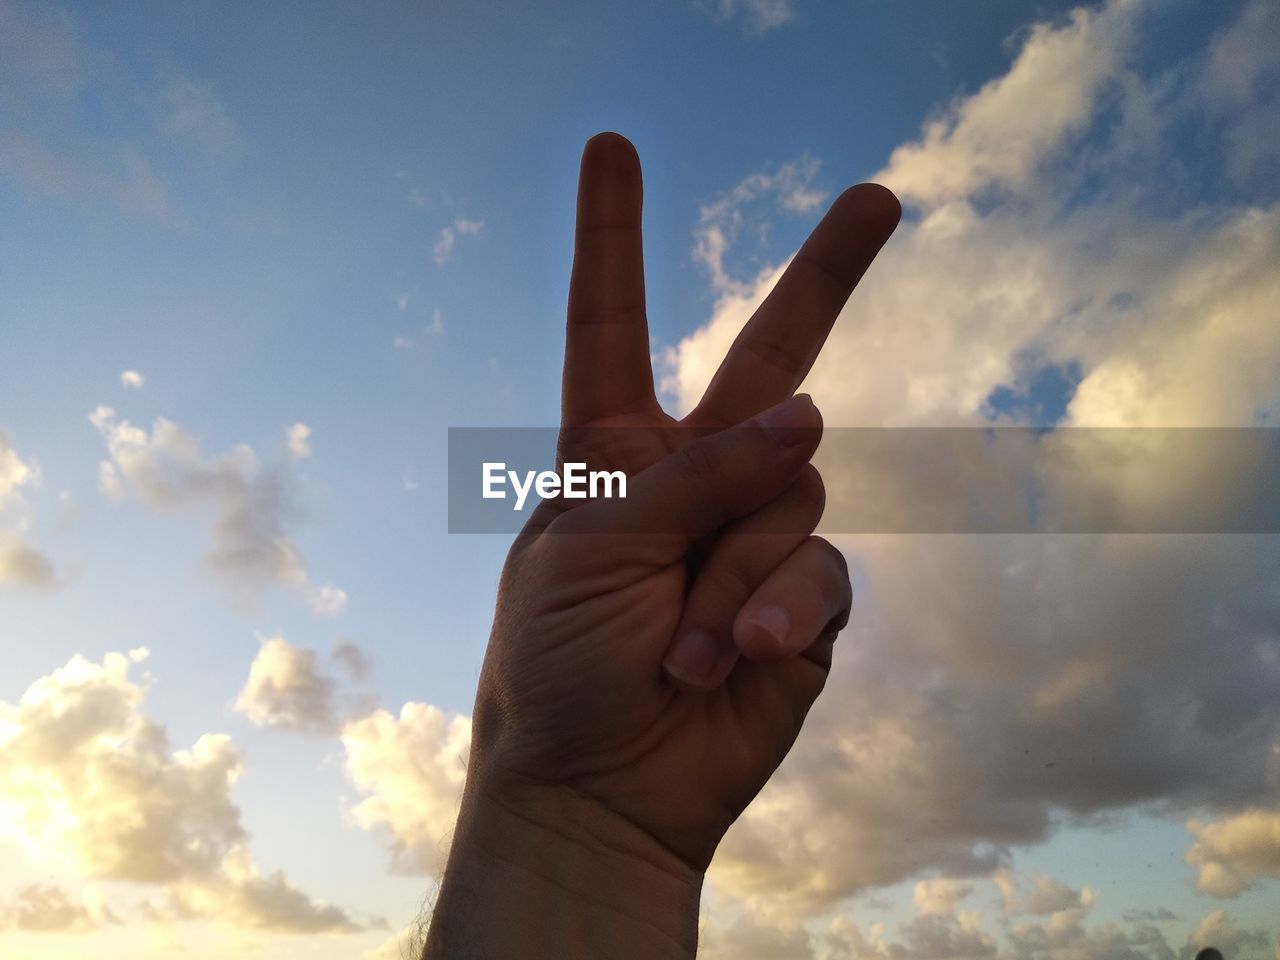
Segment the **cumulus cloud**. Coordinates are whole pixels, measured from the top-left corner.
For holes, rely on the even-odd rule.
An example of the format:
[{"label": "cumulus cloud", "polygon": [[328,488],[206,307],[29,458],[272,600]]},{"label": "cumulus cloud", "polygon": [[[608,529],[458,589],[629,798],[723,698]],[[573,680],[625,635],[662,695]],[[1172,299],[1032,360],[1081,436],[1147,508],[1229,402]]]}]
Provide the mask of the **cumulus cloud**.
[{"label": "cumulus cloud", "polygon": [[1216,910],[1203,917],[1191,934],[1189,939],[1191,944],[1197,948],[1214,947],[1229,955],[1244,948],[1265,948],[1267,944],[1267,936],[1262,931],[1241,929],[1232,922],[1224,910]]},{"label": "cumulus cloud", "polygon": [[1253,808],[1211,823],[1194,820],[1188,822],[1187,827],[1196,839],[1186,854],[1186,861],[1197,869],[1196,885],[1200,890],[1219,897],[1235,897],[1261,878],[1280,878],[1280,810]]},{"label": "cumulus cloud", "polygon": [[98,898],[77,899],[57,885],[33,884],[19,888],[8,903],[0,902],[0,929],[8,928],[27,933],[88,933],[99,929],[105,925],[119,923],[119,917]]},{"label": "cumulus cloud", "polygon": [[[313,901],[277,873],[260,877],[248,856],[247,836],[229,791],[242,770],[241,757],[225,735],[205,734],[187,749],[172,750],[165,729],[141,713],[149,679],[134,680],[129,673],[148,656],[141,648],[127,654],[109,653],[99,664],[79,656],[31,684],[15,704],[0,701],[0,832],[30,852],[33,859],[61,861],[88,877],[160,886],[170,905],[169,918],[212,917],[240,925],[296,932],[355,930],[356,924],[339,909]],[[37,893],[28,904],[31,910],[59,907],[59,898]]]},{"label": "cumulus cloud", "polygon": [[340,728],[345,698],[339,683],[344,679],[361,679],[367,671],[367,663],[360,649],[349,642],[336,646],[331,657],[336,670],[327,665],[315,651],[294,646],[282,637],[260,638],[260,649],[250,668],[249,676],[235,703],[235,708],[257,726],[272,729],[319,736],[330,736]]},{"label": "cumulus cloud", "polygon": [[136,370],[129,369],[124,371],[120,375],[120,381],[122,386],[129,389],[139,390],[144,386],[145,378]]},{"label": "cumulus cloud", "polygon": [[[160,510],[210,507],[214,508],[213,545],[205,557],[206,565],[234,588],[239,599],[253,602],[269,584],[285,586],[299,593],[317,613],[328,616],[339,615],[345,608],[347,595],[337,587],[315,585],[307,574],[303,557],[286,529],[300,513],[293,500],[288,466],[263,467],[252,449],[242,444],[217,457],[205,456],[196,440],[178,425],[164,418],[157,419],[149,432],[128,422],[109,407],[99,406],[89,417],[105,442],[109,458],[100,464],[99,485],[106,496],[120,500],[131,492],[147,505]],[[289,431],[287,439],[293,460],[310,453],[309,427],[296,423]]]},{"label": "cumulus cloud", "polygon": [[[726,837],[710,873],[718,888],[748,899],[769,894],[784,909],[820,915],[859,891],[931,872],[958,878],[992,874],[1015,847],[1044,841],[1059,824],[1133,807],[1176,816],[1272,805],[1280,777],[1280,598],[1264,574],[1280,565],[1280,548],[1268,537],[865,537],[842,540],[861,587],[830,681],[789,759]],[[1280,345],[1269,304],[1280,301],[1280,208],[1266,192],[1253,201],[1205,199],[1172,152],[1167,130],[1187,123],[1223,133],[1206,178],[1230,163],[1230,135],[1249,111],[1203,91],[1227,28],[1198,60],[1158,70],[1135,54],[1148,17],[1171,13],[1116,0],[1029,30],[1007,73],[951,107],[893,155],[880,177],[907,200],[907,218],[846,307],[807,383],[831,426],[941,426],[1047,422],[1028,400],[1044,370],[1069,370],[1060,421],[1075,426],[1239,426],[1273,422],[1280,413]],[[680,409],[691,409],[732,339],[780,275],[785,262],[737,273],[701,238],[694,249],[719,293],[708,322],[673,349],[665,383]],[[1141,930],[1085,933],[1030,924],[1021,944],[1031,954],[1074,939],[1084,948],[1147,951]],[[1274,70],[1236,64],[1251,103],[1276,101]],[[1026,911],[1061,905],[1067,893],[1051,885],[1015,893]],[[1143,477],[1139,494],[1157,499],[1180,491],[1187,477]],[[1205,864],[1232,859],[1197,837]],[[1260,44],[1236,45],[1239,57],[1265,57]],[[902,477],[906,500],[928,476]],[[1001,391],[1019,401],[996,408]],[[1261,16],[1246,4],[1242,22]]]},{"label": "cumulus cloud", "polygon": [[1037,24],[1030,30],[1010,70],[923,127],[920,140],[898,147],[877,179],[891,187],[905,203],[938,206],[948,201],[967,200],[991,187],[1007,193],[1040,190],[1045,182],[1036,176],[1042,165],[1063,159],[1062,149],[1094,120],[1102,96],[1115,86],[1125,70],[1124,56],[1133,38],[1138,1],[1115,0],[1099,9],[1077,8],[1064,24]]},{"label": "cumulus cloud", "polygon": [[[995,930],[980,911],[959,908],[978,885],[938,879],[916,886],[916,914],[897,923],[892,931],[886,922],[858,923],[850,913],[839,911],[820,923],[806,923],[785,909],[778,910],[767,898],[740,900],[712,891],[705,899],[699,955],[715,960],[743,957],[753,960],[1069,960],[1175,960],[1177,954],[1161,931],[1145,922],[1090,923],[1091,899],[1077,893],[1072,906],[1017,923],[1005,921]],[[1024,878],[1008,877],[1018,886],[1025,886]]]},{"label": "cumulus cloud", "polygon": [[356,822],[366,830],[384,832],[390,839],[394,865],[402,871],[433,874],[442,869],[463,786],[470,741],[471,722],[467,716],[449,716],[432,705],[412,702],[404,704],[398,717],[382,709],[345,725],[341,737],[345,750],[347,774],[358,789],[369,795],[351,810]]},{"label": "cumulus cloud", "polygon": [[955,913],[959,903],[971,894],[973,889],[972,884],[949,878],[933,878],[917,882],[913,889],[913,901],[918,912],[922,914],[941,914],[950,915]]},{"label": "cumulus cloud", "polygon": [[482,232],[485,225],[483,220],[471,220],[466,218],[458,217],[448,226],[442,228],[432,252],[433,258],[438,265],[442,265],[450,259],[458,237],[466,235],[476,235]]}]

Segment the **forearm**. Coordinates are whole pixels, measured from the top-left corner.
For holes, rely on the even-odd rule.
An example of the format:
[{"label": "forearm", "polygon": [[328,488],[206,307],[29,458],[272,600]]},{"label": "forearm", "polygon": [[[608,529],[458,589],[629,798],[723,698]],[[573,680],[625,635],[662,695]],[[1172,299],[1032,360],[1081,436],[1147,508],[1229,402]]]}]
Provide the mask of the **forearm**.
[{"label": "forearm", "polygon": [[518,798],[495,798],[470,789],[461,813],[427,937],[424,960],[457,960],[517,958],[568,960],[688,960],[695,956],[702,875],[678,860],[639,829],[597,809],[568,790],[561,789]]}]

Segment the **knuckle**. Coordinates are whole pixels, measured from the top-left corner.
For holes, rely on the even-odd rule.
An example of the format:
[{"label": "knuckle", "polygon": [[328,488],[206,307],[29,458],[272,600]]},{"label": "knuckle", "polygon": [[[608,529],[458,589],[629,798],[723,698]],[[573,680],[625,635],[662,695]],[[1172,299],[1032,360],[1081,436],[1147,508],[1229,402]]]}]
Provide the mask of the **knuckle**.
[{"label": "knuckle", "polygon": [[826,490],[820,471],[811,463],[805,463],[796,478],[791,488],[791,494],[797,501],[813,508],[819,518],[825,506]]},{"label": "knuckle", "polygon": [[681,468],[686,480],[691,484],[701,486],[718,481],[723,471],[723,456],[716,444],[705,442],[696,442],[684,448],[681,452]]},{"label": "knuckle", "polygon": [[814,536],[809,539],[820,550],[821,554],[837,573],[840,579],[847,583],[849,579],[849,569],[847,559],[843,553],[829,541],[821,537]]},{"label": "knuckle", "polygon": [[714,598],[713,602],[727,604],[736,607],[741,605],[752,593],[757,585],[747,566],[740,560],[724,557],[715,562],[709,563],[699,572],[699,579],[703,580],[705,595]]}]

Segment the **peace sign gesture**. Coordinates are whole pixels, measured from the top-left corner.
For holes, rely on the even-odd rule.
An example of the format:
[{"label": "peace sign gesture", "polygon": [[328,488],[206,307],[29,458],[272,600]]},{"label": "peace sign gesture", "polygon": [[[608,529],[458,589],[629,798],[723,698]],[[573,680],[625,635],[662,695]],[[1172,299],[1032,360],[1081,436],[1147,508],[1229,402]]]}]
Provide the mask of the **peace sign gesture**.
[{"label": "peace sign gesture", "polygon": [[896,225],[900,208],[889,190],[865,183],[840,195],[735,341],[697,407],[679,422],[661,410],[653,386],[645,309],[639,160],[628,140],[603,133],[586,143],[580,175],[574,265],[570,284],[559,459],[627,472],[626,499],[543,502],[514,544],[503,571],[493,629],[478,687],[467,789],[426,955],[443,957],[462,935],[465,898],[504,891],[505,919],[484,933],[495,954],[518,947],[519,956],[693,956],[700,880],[722,836],[787,754],[826,679],[836,635],[847,619],[851,593],[843,557],[829,543],[812,535],[824,506],[821,479],[809,462],[820,437],[821,417],[806,395],[794,396],[852,290]]}]

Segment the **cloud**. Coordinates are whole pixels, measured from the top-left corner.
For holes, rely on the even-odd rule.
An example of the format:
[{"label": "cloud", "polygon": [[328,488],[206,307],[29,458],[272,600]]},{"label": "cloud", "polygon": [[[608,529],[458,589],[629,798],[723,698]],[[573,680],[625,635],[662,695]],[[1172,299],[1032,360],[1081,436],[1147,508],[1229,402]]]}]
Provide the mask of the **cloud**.
[{"label": "cloud", "polygon": [[37,469],[22,459],[12,447],[4,433],[0,431],[0,508],[18,501],[21,495],[21,488],[25,486],[33,486],[38,482],[39,474]]},{"label": "cloud", "polygon": [[1044,182],[1040,166],[1062,158],[1062,150],[1095,119],[1101,99],[1124,73],[1124,56],[1132,44],[1139,3],[1116,0],[1097,9],[1078,8],[1064,24],[1037,23],[1026,38],[1010,70],[975,94],[956,103],[942,116],[925,125],[920,140],[895,149],[886,168],[874,178],[893,189],[904,203],[935,207],[949,201],[965,200],[994,187],[1004,194],[1039,190]]},{"label": "cloud", "polygon": [[51,563],[42,552],[5,531],[0,531],[0,584],[11,584],[37,590],[50,589],[58,584],[57,576]]},{"label": "cloud", "polygon": [[[210,83],[187,75],[170,63],[156,67],[117,56],[93,44],[74,16],[52,5],[0,0],[0,172],[36,196],[74,203],[106,203],[127,217],[182,228],[190,225],[174,184],[184,179],[175,175],[179,163],[234,158],[244,148],[240,132]],[[81,120],[88,111],[113,117],[109,129],[88,127]]]},{"label": "cloud", "polygon": [[153,105],[156,126],[164,136],[190,147],[204,157],[214,157],[226,160],[237,156],[244,148],[243,137],[212,84],[189,76],[169,63],[159,70],[154,86]]},{"label": "cloud", "polygon": [[[315,651],[292,646],[282,637],[260,638],[261,647],[250,668],[249,676],[236,701],[234,708],[259,727],[318,736],[329,736],[339,729],[344,706],[339,686],[340,678],[324,664]],[[332,657],[339,669],[351,679],[361,679],[367,671],[367,662],[358,647],[348,642],[335,647]]]},{"label": "cloud", "polygon": [[[22,459],[10,444],[4,432],[0,430],[0,586],[9,584],[32,589],[48,589],[57,585],[57,577],[52,564],[44,554],[26,541],[23,535],[28,524],[27,511],[24,489],[31,489],[39,485],[40,474],[37,466]],[[14,519],[6,521],[6,512]]]},{"label": "cloud", "polygon": [[1197,868],[1196,888],[1212,895],[1225,898],[1236,896],[1262,878],[1280,878],[1280,810],[1254,808],[1212,823],[1191,820],[1186,826],[1196,839],[1185,855],[1186,862]]},{"label": "cloud", "polygon": [[477,235],[482,232],[485,225],[483,220],[474,220],[458,217],[448,226],[442,228],[432,252],[434,261],[439,265],[446,263],[450,258],[458,237],[465,235]]},{"label": "cloud", "polygon": [[1261,931],[1240,929],[1232,923],[1224,910],[1219,910],[1210,913],[1203,917],[1191,934],[1188,941],[1197,948],[1213,946],[1229,956],[1242,948],[1265,948],[1268,942],[1265,934]]},{"label": "cloud", "polygon": [[349,933],[364,929],[344,911],[333,905],[317,903],[296,887],[279,870],[263,877],[254,867],[243,848],[236,848],[224,860],[220,874],[214,878],[174,884],[167,889],[165,899],[147,903],[143,912],[152,923],[176,922],[195,918],[215,918],[239,928],[292,934]]},{"label": "cloud", "polygon": [[913,889],[913,901],[919,914],[941,914],[950,915],[954,914],[959,903],[969,896],[973,889],[972,884],[948,878],[936,878],[917,882]]},{"label": "cloud", "polygon": [[313,451],[310,445],[311,428],[304,423],[299,422],[292,425],[287,432],[287,445],[290,455],[295,459],[304,459],[310,457]]},{"label": "cloud", "polygon": [[120,923],[119,918],[98,899],[82,901],[75,899],[66,891],[54,885],[32,884],[20,888],[8,903],[0,902],[0,929],[6,928],[29,933],[86,933],[95,931],[106,925]]},{"label": "cloud", "polygon": [[377,947],[364,953],[361,960],[416,960],[421,956],[425,943],[426,923],[411,924],[396,932]]},{"label": "cloud", "polygon": [[451,718],[432,705],[412,702],[404,704],[398,717],[382,709],[345,725],[341,737],[346,753],[346,770],[353,783],[368,796],[351,810],[356,821],[363,829],[389,833],[394,865],[402,871],[434,875],[442,869],[465,777],[471,726],[469,717],[455,715]]},{"label": "cloud", "polygon": [[[818,917],[860,891],[932,873],[957,879],[992,874],[1016,847],[1042,842],[1059,826],[1134,808],[1172,817],[1272,805],[1280,777],[1280,636],[1280,598],[1260,574],[1280,565],[1280,548],[1268,537],[864,537],[842,539],[860,588],[853,619],[838,645],[832,676],[790,757],[725,838],[710,873],[716,888],[747,899],[769,895],[780,909]],[[1196,183],[1230,164],[1230,132],[1249,111],[1203,92],[1210,54],[1160,73],[1135,52],[1154,7],[1117,0],[1029,30],[1007,73],[949,109],[893,155],[881,176],[908,199],[908,216],[847,305],[807,382],[829,426],[938,426],[1041,422],[1030,409],[992,410],[999,389],[1026,398],[1045,369],[1075,369],[1053,421],[1086,426],[1241,426],[1280,419],[1280,348],[1269,305],[1280,300],[1280,208],[1269,193],[1251,202],[1202,196]],[[785,261],[733,272],[712,242],[699,238],[693,255],[708,266],[717,298],[708,321],[671,351],[664,384],[681,411],[693,407],[730,342],[785,268]],[[1186,123],[1222,132],[1223,152],[1189,178],[1167,130]],[[1160,952],[1138,931],[1114,932],[1074,935],[1083,949]],[[1143,477],[1137,486],[1103,471],[1119,491],[1158,500],[1182,492],[1187,476]],[[1065,890],[1016,891],[1020,908],[1060,906]],[[1032,954],[1060,941],[1033,923],[1022,944]],[[902,476],[903,503],[927,490],[929,476]],[[1275,100],[1275,82],[1244,85],[1255,99]]]},{"label": "cloud", "polygon": [[[1005,918],[996,931],[982,912],[958,909],[959,901],[951,896],[960,888],[948,881],[926,890],[924,909],[896,924],[893,932],[885,922],[859,924],[849,912],[838,911],[822,921],[805,923],[766,897],[743,901],[711,890],[705,898],[699,955],[715,960],[743,957],[752,960],[1174,960],[1190,958],[1193,949],[1174,950],[1163,932],[1145,920],[1090,923],[1092,900],[1081,895],[1073,907],[1038,916],[1034,920],[1014,923]],[[1024,888],[1026,878],[1009,876],[1005,878]],[[1055,879],[1046,878],[1050,887],[1065,886]],[[941,901],[932,895],[944,890]]]},{"label": "cloud", "polygon": [[141,390],[144,384],[144,376],[135,370],[129,369],[124,371],[120,375],[120,381],[123,387],[130,389]]},{"label": "cloud", "polygon": [[695,231],[694,258],[708,270],[713,289],[723,295],[745,294],[750,286],[734,280],[726,270],[725,259],[730,248],[751,222],[757,235],[768,232],[768,217],[760,212],[778,210],[793,213],[810,212],[822,204],[827,195],[811,186],[821,164],[814,158],[802,157],[782,164],[775,171],[752,174],[699,210],[699,225]]},{"label": "cloud", "polygon": [[442,312],[439,307],[434,307],[429,322],[422,328],[420,337],[403,334],[396,335],[393,339],[393,347],[398,350],[413,350],[423,339],[442,336],[445,331],[445,326]]},{"label": "cloud", "polygon": [[[165,729],[140,712],[150,678],[134,681],[129,672],[148,655],[141,649],[126,654],[108,653],[99,664],[76,655],[66,665],[32,683],[14,705],[0,700],[0,832],[28,851],[36,862],[61,861],[88,877],[162,887],[171,904],[182,908],[168,918],[209,917],[244,926],[298,932],[353,930],[357,926],[341,911],[309,899],[277,873],[260,878],[248,857],[246,833],[229,791],[242,770],[241,758],[225,735],[204,734],[188,749],[171,750]],[[57,907],[58,900],[41,895],[30,903]]]},{"label": "cloud", "polygon": [[[205,457],[196,441],[178,425],[162,417],[156,420],[150,433],[119,417],[113,409],[101,405],[89,417],[107,445],[108,459],[100,463],[99,478],[103,494],[119,500],[131,492],[149,507],[160,510],[214,507],[213,546],[205,557],[205,564],[236,590],[238,599],[254,603],[268,585],[285,586],[299,593],[318,614],[335,617],[345,609],[346,593],[336,587],[315,585],[308,577],[302,556],[286,529],[299,513],[293,501],[287,464],[264,469],[252,449],[242,444],[217,457]],[[293,460],[310,453],[308,427],[296,423],[287,434]]]},{"label": "cloud", "polygon": [[762,34],[786,25],[795,19],[795,10],[790,0],[700,0],[699,6],[711,12],[719,21],[726,22],[738,20],[749,33]]}]

